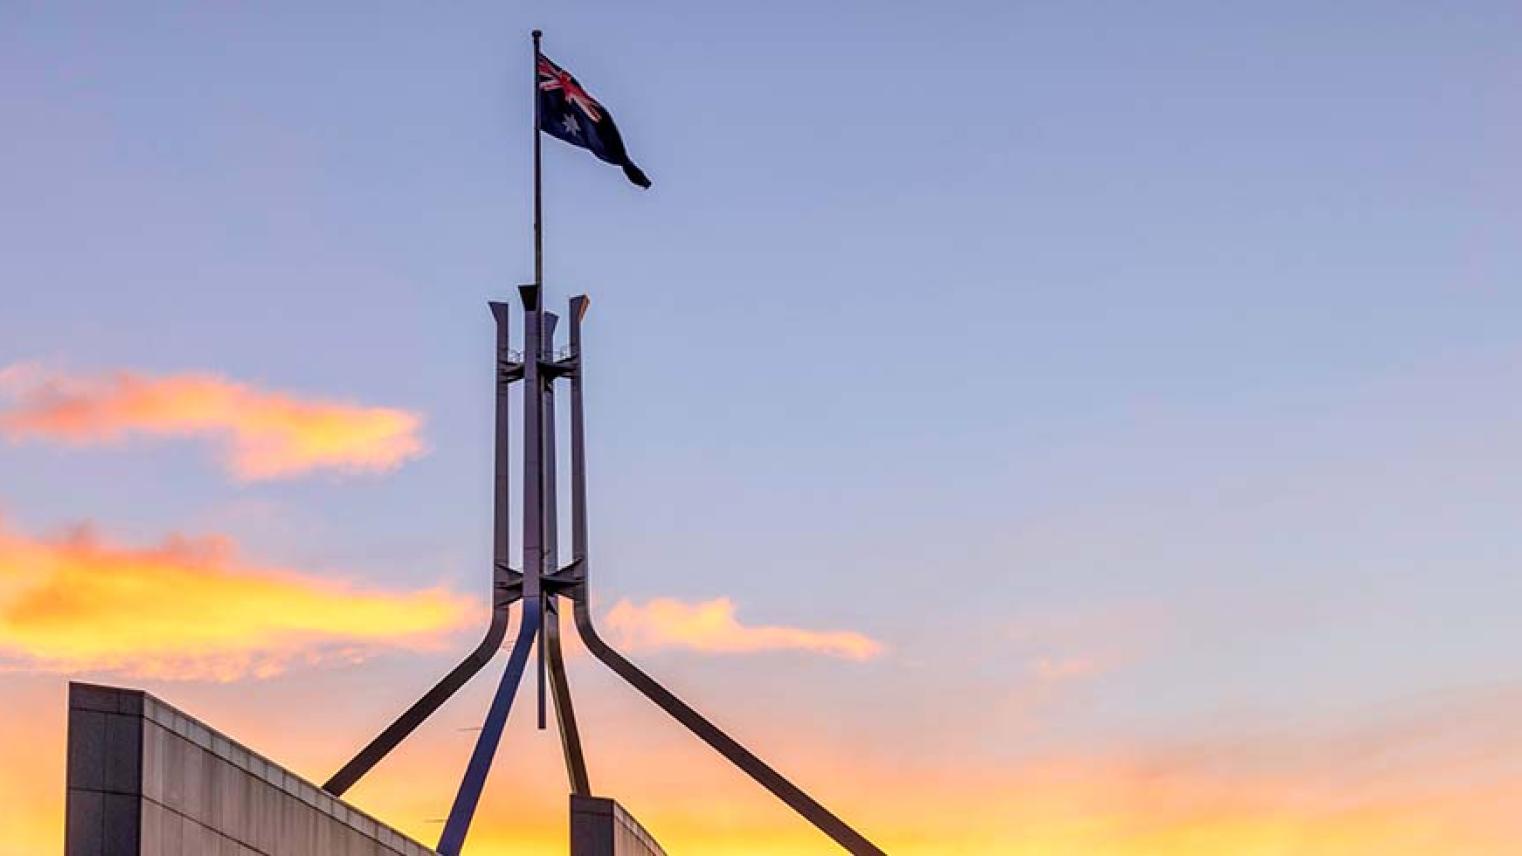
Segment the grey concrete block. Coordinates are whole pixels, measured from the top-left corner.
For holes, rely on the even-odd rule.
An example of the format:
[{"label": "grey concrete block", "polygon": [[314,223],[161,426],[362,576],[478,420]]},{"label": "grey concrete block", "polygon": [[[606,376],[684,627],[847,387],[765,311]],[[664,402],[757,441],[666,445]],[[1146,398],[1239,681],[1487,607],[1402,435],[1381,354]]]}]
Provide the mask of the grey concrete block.
[{"label": "grey concrete block", "polygon": [[182,835],[181,852],[182,856],[206,856],[209,849],[215,847],[216,843],[209,830],[199,823],[189,818],[185,818],[181,825]]},{"label": "grey concrete block", "polygon": [[70,786],[84,789],[103,790],[105,782],[106,714],[84,709],[70,709],[68,723],[67,776]]},{"label": "grey concrete block", "polygon": [[185,819],[177,813],[170,811],[163,812],[162,833],[160,844],[161,850],[151,856],[187,856],[183,850]]},{"label": "grey concrete block", "polygon": [[142,801],[141,835],[140,833],[141,850],[142,854],[157,854],[161,852],[164,833],[163,828],[165,809],[157,803],[146,799]]},{"label": "grey concrete block", "polygon": [[139,716],[143,714],[146,694],[141,691],[72,681],[69,685],[69,705],[70,709],[88,710],[107,713],[120,713],[132,716]]},{"label": "grey concrete block", "polygon": [[621,806],[613,800],[606,798],[572,795],[570,799],[571,833],[571,856],[664,856],[664,851],[651,835]]},{"label": "grey concrete block", "polygon": [[66,856],[104,856],[104,794],[98,791],[68,788],[66,802]]},{"label": "grey concrete block", "polygon": [[140,856],[142,805],[141,799],[135,794],[107,793],[104,799],[104,813],[103,856]]},{"label": "grey concrete block", "polygon": [[115,713],[118,709],[118,696],[122,691],[115,688],[104,687],[87,683],[71,682],[69,686],[69,705],[70,709],[89,710],[98,712]]},{"label": "grey concrete block", "polygon": [[143,720],[139,717],[119,714],[105,714],[104,789],[112,792],[134,794],[141,793],[142,769],[141,765]]},{"label": "grey concrete block", "polygon": [[163,785],[167,732],[156,722],[144,719],[142,738],[143,743],[141,792],[146,799],[161,803],[164,802]]}]

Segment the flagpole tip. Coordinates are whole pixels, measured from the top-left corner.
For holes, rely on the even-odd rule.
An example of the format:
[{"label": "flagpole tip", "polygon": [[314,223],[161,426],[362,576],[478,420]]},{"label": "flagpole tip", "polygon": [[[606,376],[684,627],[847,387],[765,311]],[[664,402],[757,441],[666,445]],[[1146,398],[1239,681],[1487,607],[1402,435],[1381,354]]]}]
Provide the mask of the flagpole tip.
[{"label": "flagpole tip", "polygon": [[534,40],[538,40],[542,37],[543,33],[540,29],[535,29],[531,31],[531,36]]}]

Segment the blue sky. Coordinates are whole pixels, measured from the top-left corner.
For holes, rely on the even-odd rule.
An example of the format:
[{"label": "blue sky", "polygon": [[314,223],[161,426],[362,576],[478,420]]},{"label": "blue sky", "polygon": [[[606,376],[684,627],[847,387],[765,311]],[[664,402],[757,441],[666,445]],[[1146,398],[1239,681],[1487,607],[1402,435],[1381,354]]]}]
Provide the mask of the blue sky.
[{"label": "blue sky", "polygon": [[[850,721],[892,698],[899,716],[861,727],[883,746],[906,724],[936,721],[935,693],[986,701],[1018,683],[1055,641],[1025,644],[1029,626],[1082,624],[1077,645],[1127,651],[1041,725],[985,728],[981,742],[1009,759],[1049,745],[1106,745],[1309,717],[1355,720],[1398,699],[1515,685],[1521,468],[1521,115],[1522,9],[1514,4],[905,3],[211,4],[11,4],[0,5],[0,364],[39,361],[73,370],[210,371],[267,387],[422,412],[429,454],[391,473],[234,485],[190,443],[144,442],[103,449],[0,443],[0,507],[12,527],[41,534],[87,518],[119,541],[150,542],[171,531],[221,532],[271,564],[342,569],[377,585],[478,590],[489,547],[490,321],[484,305],[531,276],[528,29],[545,29],[545,50],[610,107],[654,189],[642,193],[584,152],[545,141],[546,281],[554,302],[587,291],[594,527],[602,598],[731,598],[756,622],[858,629],[896,652],[841,676],[813,663],[679,661],[669,667],[717,696],[802,675],[809,704]],[[423,682],[442,658],[382,665]]]}]

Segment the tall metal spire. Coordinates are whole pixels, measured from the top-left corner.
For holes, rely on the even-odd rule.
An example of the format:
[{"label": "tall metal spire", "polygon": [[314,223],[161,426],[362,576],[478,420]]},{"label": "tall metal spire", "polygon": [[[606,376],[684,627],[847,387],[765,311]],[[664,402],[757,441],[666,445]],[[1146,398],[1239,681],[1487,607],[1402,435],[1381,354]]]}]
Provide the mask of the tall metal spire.
[{"label": "tall metal spire", "polygon": [[[584,360],[582,325],[591,302],[582,294],[569,300],[569,350],[562,354],[554,349],[557,316],[544,310],[540,162],[537,89],[534,141],[534,214],[535,282],[519,286],[525,344],[521,356],[510,349],[512,312],[506,303],[489,304],[496,326],[494,509],[492,563],[492,616],[485,637],[475,650],[356,755],[323,786],[335,796],[342,794],[421,724],[493,657],[505,639],[511,604],[521,602],[519,626],[506,664],[454,799],[437,850],[443,856],[460,856],[533,648],[538,650],[537,720],[541,729],[546,726],[546,688],[553,699],[570,789],[574,795],[592,795],[560,644],[560,601],[570,600],[577,632],[594,657],[848,851],[857,856],[878,856],[883,851],[608,645],[596,632],[589,601],[590,558],[587,513],[586,421],[583,402]],[[556,404],[557,381],[569,381],[570,426],[571,560],[560,565],[557,490]],[[522,539],[520,568],[511,568],[509,534],[511,517],[510,462],[514,452],[511,438],[510,387],[522,384]],[[536,69],[541,32],[532,32]]]}]

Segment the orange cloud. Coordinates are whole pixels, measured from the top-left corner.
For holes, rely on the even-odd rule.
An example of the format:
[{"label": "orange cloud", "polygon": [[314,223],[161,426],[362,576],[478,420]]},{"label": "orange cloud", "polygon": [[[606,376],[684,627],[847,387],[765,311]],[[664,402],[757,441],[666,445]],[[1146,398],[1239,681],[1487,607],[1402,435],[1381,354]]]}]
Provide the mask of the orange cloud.
[{"label": "orange cloud", "polygon": [[86,529],[56,540],[33,540],[0,528],[0,664],[11,670],[73,671],[86,669],[118,671],[141,677],[224,680],[280,673],[293,662],[361,659],[380,646],[426,646],[438,634],[456,628],[471,614],[468,601],[439,589],[403,593],[369,591],[288,570],[248,565],[239,559],[227,539],[171,539],[147,549],[106,545]]},{"label": "orange cloud", "polygon": [[884,646],[865,635],[849,631],[817,631],[781,626],[745,626],[736,619],[734,603],[724,597],[691,605],[671,598],[656,598],[640,606],[623,599],[608,612],[606,620],[624,647],[634,651],[677,648],[714,653],[743,653],[780,650],[800,650],[853,660],[871,659],[882,652]]},{"label": "orange cloud", "polygon": [[175,437],[211,437],[224,445],[227,466],[238,479],[255,480],[289,477],[319,469],[372,472],[390,470],[425,451],[418,434],[422,417],[403,410],[307,399],[259,389],[210,374],[184,374],[154,377],[122,370],[94,376],[70,376],[26,364],[0,369],[0,393],[12,401],[0,410],[0,433],[13,441],[47,439],[80,445],[113,442],[134,434]]}]

